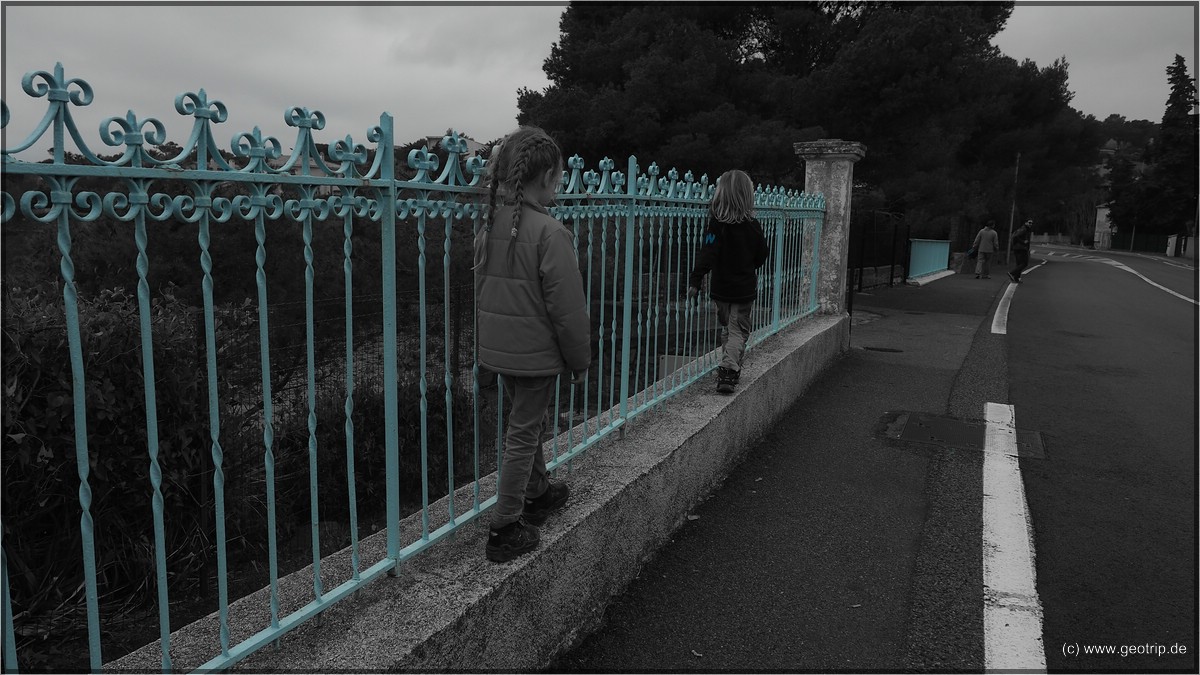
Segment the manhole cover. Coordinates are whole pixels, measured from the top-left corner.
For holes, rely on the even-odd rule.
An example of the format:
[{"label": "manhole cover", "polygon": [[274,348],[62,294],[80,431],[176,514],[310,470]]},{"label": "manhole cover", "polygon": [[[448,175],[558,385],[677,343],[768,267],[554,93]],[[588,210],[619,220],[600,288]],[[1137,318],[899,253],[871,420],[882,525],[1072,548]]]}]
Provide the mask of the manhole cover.
[{"label": "manhole cover", "polygon": [[[885,436],[898,440],[937,445],[949,448],[982,452],[985,448],[986,422],[981,420],[967,420],[924,413],[892,413],[885,414],[881,427]],[[1045,459],[1045,448],[1040,432],[1016,429],[1017,456],[1029,458]]]}]

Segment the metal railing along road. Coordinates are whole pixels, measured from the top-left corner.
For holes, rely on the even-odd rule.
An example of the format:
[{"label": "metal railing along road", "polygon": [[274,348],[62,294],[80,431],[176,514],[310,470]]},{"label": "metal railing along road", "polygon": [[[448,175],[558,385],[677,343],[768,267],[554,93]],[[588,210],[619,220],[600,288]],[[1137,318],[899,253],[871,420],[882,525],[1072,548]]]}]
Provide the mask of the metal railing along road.
[{"label": "metal railing along road", "polygon": [[918,278],[930,274],[948,269],[950,254],[950,241],[944,240],[910,239],[910,249],[908,278]]},{"label": "metal railing along road", "polygon": [[[486,209],[485,159],[467,155],[467,141],[452,132],[433,150],[419,147],[398,158],[391,115],[384,113],[360,145],[349,136],[323,147],[314,141],[326,120],[320,112],[291,107],[285,119],[297,131],[292,154],[284,156],[279,142],[256,129],[235,135],[228,151],[220,149],[214,129],[227,119],[226,108],[203,91],[178,95],[174,108],[192,127],[184,144],[167,144],[164,125],[131,112],[102,122],[99,137],[120,156],[104,159],[85,144],[70,109],[92,103],[92,89],[81,79],[67,79],[60,63],[53,71],[28,73],[21,82],[27,96],[48,98],[46,115],[20,144],[3,149],[3,223],[55,231],[69,380],[74,447],[58,449],[72,456],[78,484],[78,533],[81,562],[75,581],[83,587],[90,669],[100,671],[105,661],[101,599],[107,578],[97,572],[97,549],[107,532],[94,516],[102,499],[121,499],[118,492],[93,493],[93,466],[110,448],[98,446],[89,427],[89,356],[73,234],[101,224],[132,232],[132,248],[108,253],[129,260],[130,285],[136,285],[136,325],[127,326],[139,346],[141,378],[116,394],[139,399],[145,418],[132,421],[145,445],[141,463],[125,481],[149,500],[148,552],[164,672],[171,669],[171,564],[176,559],[167,540],[169,481],[163,476],[174,419],[159,412],[161,369],[179,367],[157,363],[155,267],[170,262],[155,251],[166,238],[194,234],[191,269],[203,318],[196,356],[207,415],[206,469],[210,482],[220,636],[202,670],[225,668],[444,538],[491,507],[496,498],[481,491],[482,475],[501,461],[504,392],[489,393],[487,373],[457,362],[452,331],[474,332],[451,321],[451,289],[470,283],[471,242]],[[628,160],[622,171],[607,157],[592,171],[578,155],[570,158],[552,214],[574,233],[594,329],[593,364],[582,386],[561,385],[553,416],[556,438],[566,429],[568,441],[549,448],[551,469],[570,462],[603,438],[713,371],[719,359],[718,327],[710,303],[686,301],[687,276],[695,262],[714,186],[702,178]],[[270,322],[268,252],[273,261],[303,253],[302,289],[305,354],[298,370],[306,379],[307,482],[313,576],[312,600],[298,610],[281,616],[277,474],[281,415]],[[754,200],[770,246],[753,317],[752,345],[817,310],[817,277],[824,198],[789,190],[759,187]],[[234,644],[229,633],[229,553],[227,469],[234,447],[230,418],[255,432],[265,518],[270,619],[255,635]],[[223,386],[232,376],[224,346],[230,338],[218,290],[233,279],[213,256],[218,225],[253,230],[254,264],[239,272],[255,282],[242,301],[252,319],[238,334],[255,347],[251,362],[237,365],[239,387]],[[382,452],[387,553],[381,560],[359,559],[360,462],[377,460]],[[18,670],[17,626],[30,615],[27,583],[10,584],[9,569],[27,526],[4,515],[4,670]],[[320,508],[326,498],[345,504],[353,559],[353,574],[333,588],[322,584]],[[318,405],[317,334],[324,332],[341,348],[340,411]],[[355,317],[355,286],[363,277],[360,259],[379,259],[369,275],[380,284],[380,323],[365,330]],[[331,261],[343,269],[337,288],[346,298],[337,323],[317,314],[314,298],[323,292],[317,266]],[[401,532],[402,502],[417,504],[417,494],[401,494],[402,467],[420,467],[420,529]],[[474,482],[471,506],[442,520],[431,515],[430,503],[457,488]],[[381,350],[382,384],[356,381],[354,364],[366,342]],[[383,429],[355,425],[355,402],[381,395]],[[15,158],[48,133],[53,137],[50,162],[30,162]],[[396,301],[404,274],[419,299],[414,316],[401,316]],[[341,251],[314,245],[314,237],[336,237],[340,229]],[[317,470],[319,460],[341,466],[337,481]],[[401,443],[401,428],[419,427],[419,442]],[[429,484],[434,459],[445,459],[445,475]],[[463,419],[458,396],[470,397],[469,419]],[[398,239],[416,241],[413,250],[399,250]],[[325,495],[331,486],[344,483],[345,494]],[[299,240],[281,240],[284,232],[298,232]],[[341,428],[331,444],[326,427]],[[79,153],[66,153],[68,136]],[[164,225],[184,225],[176,235]],[[400,410],[420,410],[415,420]]]}]

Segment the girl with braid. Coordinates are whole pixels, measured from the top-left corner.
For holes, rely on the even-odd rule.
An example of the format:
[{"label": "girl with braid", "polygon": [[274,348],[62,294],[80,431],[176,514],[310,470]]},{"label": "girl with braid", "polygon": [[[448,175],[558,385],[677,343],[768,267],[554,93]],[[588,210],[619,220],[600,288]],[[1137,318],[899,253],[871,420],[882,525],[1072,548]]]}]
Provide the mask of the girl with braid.
[{"label": "girl with braid", "polygon": [[525,126],[511,133],[494,150],[487,166],[490,190],[488,215],[474,241],[477,359],[479,365],[496,373],[512,404],[505,436],[505,446],[485,554],[490,561],[504,562],[535,549],[540,541],[537,527],[566,503],[570,491],[564,483],[550,483],[541,444],[549,438],[549,411],[559,373],[572,373],[572,383],[578,383],[591,362],[590,320],[571,232],[547,212],[561,182],[563,160],[560,148],[542,129]]}]

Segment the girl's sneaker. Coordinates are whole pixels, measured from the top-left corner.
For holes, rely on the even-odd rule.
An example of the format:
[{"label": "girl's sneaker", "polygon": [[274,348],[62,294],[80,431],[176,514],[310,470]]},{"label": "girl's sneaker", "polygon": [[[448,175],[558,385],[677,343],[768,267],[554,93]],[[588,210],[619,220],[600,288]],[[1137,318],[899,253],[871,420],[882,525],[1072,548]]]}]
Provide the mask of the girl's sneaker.
[{"label": "girl's sneaker", "polygon": [[523,518],[532,525],[541,526],[553,512],[561,508],[566,502],[569,496],[569,487],[563,483],[550,483],[547,491],[535,499],[525,499]]},{"label": "girl's sneaker", "polygon": [[728,368],[720,367],[717,374],[717,391],[721,393],[732,393],[738,382],[739,372]]},{"label": "girl's sneaker", "polygon": [[515,522],[498,529],[490,529],[485,551],[488,559],[494,562],[506,562],[533,550],[538,546],[540,539],[539,533],[536,527],[525,522],[524,518],[520,518]]}]

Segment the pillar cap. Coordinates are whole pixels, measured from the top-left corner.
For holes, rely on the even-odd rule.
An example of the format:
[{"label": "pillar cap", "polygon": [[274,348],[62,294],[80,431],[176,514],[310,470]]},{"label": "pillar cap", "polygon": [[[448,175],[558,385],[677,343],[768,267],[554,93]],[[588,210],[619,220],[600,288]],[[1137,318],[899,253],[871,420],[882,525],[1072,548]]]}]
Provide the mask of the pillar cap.
[{"label": "pillar cap", "polygon": [[821,139],[819,140],[793,143],[794,151],[799,157],[806,160],[817,159],[835,160],[840,159],[856,162],[862,159],[866,153],[866,146],[859,142],[839,139]]}]

